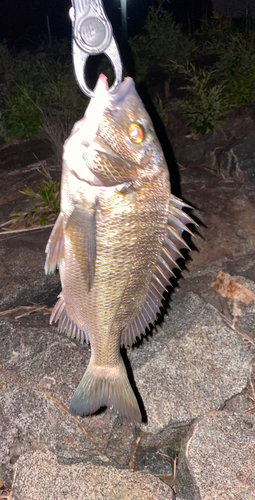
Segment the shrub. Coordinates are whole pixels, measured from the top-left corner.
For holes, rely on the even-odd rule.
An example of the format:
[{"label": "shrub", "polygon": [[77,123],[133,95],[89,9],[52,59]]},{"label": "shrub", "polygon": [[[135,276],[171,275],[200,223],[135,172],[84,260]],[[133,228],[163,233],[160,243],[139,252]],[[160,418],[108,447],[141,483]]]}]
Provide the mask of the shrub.
[{"label": "shrub", "polygon": [[180,26],[173,21],[170,14],[162,9],[163,2],[160,2],[158,9],[151,7],[148,14],[142,34],[135,36],[130,42],[131,48],[134,56],[136,73],[136,84],[146,79],[150,68],[157,65],[167,72],[174,71],[173,60],[179,64],[184,64],[186,60],[191,60],[193,54],[196,49],[196,45],[194,41],[183,33]]},{"label": "shrub", "polygon": [[26,78],[17,83],[11,93],[6,95],[1,117],[3,134],[7,142],[13,142],[13,141],[31,138],[41,127],[41,114],[40,110],[36,104],[36,97],[31,83]]},{"label": "shrub", "polygon": [[188,83],[183,87],[186,91],[188,98],[176,101],[179,110],[187,119],[188,123],[194,132],[204,135],[211,130],[226,117],[232,108],[232,106],[225,97],[225,82],[217,83],[216,76],[216,72],[213,70],[196,69],[193,64],[190,63],[185,66],[178,66],[178,70],[188,79]]},{"label": "shrub", "polygon": [[215,11],[210,19],[203,19],[200,29],[196,31],[195,36],[199,49],[200,53],[205,54],[212,55],[216,55],[220,56],[225,51],[229,44],[232,35],[234,35],[239,31],[234,24],[232,18],[224,16],[219,16]]},{"label": "shrub", "polygon": [[74,78],[71,51],[63,41],[61,44],[57,44],[54,50],[50,49],[43,53],[41,57],[24,52],[14,57],[8,50],[5,44],[0,44],[0,55],[3,51],[4,56],[1,67],[5,77],[4,101],[0,121],[0,128],[7,142],[11,142],[32,137],[38,130],[43,129],[51,143],[60,161],[63,143],[68,136],[75,121],[83,116],[88,100],[81,92]]},{"label": "shrub", "polygon": [[228,45],[222,53],[221,53],[219,62],[215,66],[217,73],[218,79],[223,78],[226,83],[226,98],[232,105],[239,106],[252,102],[255,97],[255,34],[252,32],[244,36],[240,34],[231,37]]},{"label": "shrub", "polygon": [[44,177],[44,181],[41,187],[38,188],[37,193],[31,188],[27,186],[23,194],[28,196],[33,199],[37,201],[36,205],[28,212],[24,212],[12,215],[11,217],[20,220],[24,219],[29,218],[31,223],[36,224],[44,225],[48,222],[54,222],[60,210],[60,183],[53,180],[48,170],[44,168],[40,171]]}]

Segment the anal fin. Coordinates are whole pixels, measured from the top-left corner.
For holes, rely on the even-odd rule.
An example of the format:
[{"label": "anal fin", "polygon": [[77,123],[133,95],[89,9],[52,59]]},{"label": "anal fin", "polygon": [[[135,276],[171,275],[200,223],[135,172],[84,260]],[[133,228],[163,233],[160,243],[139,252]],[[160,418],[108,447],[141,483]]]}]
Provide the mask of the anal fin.
[{"label": "anal fin", "polygon": [[50,325],[54,322],[58,322],[58,330],[63,333],[65,333],[70,338],[75,338],[82,343],[89,343],[89,339],[88,332],[84,329],[79,328],[75,321],[70,318],[67,311],[65,302],[62,291],[58,297],[58,300],[53,309],[50,319]]}]

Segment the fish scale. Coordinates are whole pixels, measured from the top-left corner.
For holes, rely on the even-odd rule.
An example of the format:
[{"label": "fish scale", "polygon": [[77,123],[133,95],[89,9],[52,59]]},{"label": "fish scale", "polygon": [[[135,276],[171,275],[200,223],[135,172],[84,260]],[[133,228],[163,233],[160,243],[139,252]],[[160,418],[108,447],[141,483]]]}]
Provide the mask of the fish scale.
[{"label": "fish scale", "polygon": [[[159,190],[161,196],[155,196],[155,192],[149,185],[147,189],[143,189],[142,192],[135,193],[137,210],[137,216],[139,220],[139,232],[142,236],[137,235],[137,246],[133,262],[133,272],[126,287],[122,303],[120,307],[119,315],[125,314],[121,326],[124,327],[137,315],[146,298],[151,277],[154,267],[157,261],[157,257],[164,239],[168,217],[168,207],[169,197],[165,194],[166,190]],[[130,296],[135,299],[129,308],[127,302]],[[160,179],[158,182],[160,189],[164,182]],[[149,213],[152,212],[154,216],[152,221]],[[168,181],[166,174],[164,181]],[[151,221],[150,225],[147,221]],[[155,199],[157,202],[155,206]],[[134,309],[134,302],[136,306]]]},{"label": "fish scale", "polygon": [[154,323],[160,310],[163,295],[176,266],[176,259],[182,256],[180,250],[188,247],[181,235],[192,220],[183,210],[187,205],[171,194],[168,169],[151,121],[136,91],[131,78],[126,78],[115,95],[109,93],[106,77],[100,75],[95,91],[95,96],[90,102],[83,119],[76,123],[64,146],[61,191],[61,210],[46,248],[47,257],[45,267],[46,272],[52,272],[59,266],[62,291],[52,313],[50,322],[58,321],[58,329],[71,337],[91,344],[91,359],[83,377],[75,392],[70,405],[70,413],[82,416],[93,413],[103,406],[109,406],[128,419],[140,421],[141,415],[137,400],[129,382],[120,351],[120,345],[132,345],[145,331],[147,326]]},{"label": "fish scale", "polygon": [[[132,214],[125,214],[130,205],[127,196],[124,197],[114,197],[113,201],[117,211],[114,218],[111,218],[105,225],[103,220],[102,225],[98,224],[98,240],[99,244],[98,253],[98,272],[95,287],[97,291],[98,297],[96,304],[100,326],[98,324],[98,335],[104,336],[104,331],[112,329],[112,334],[109,343],[115,336],[113,331],[119,327],[114,325],[116,322],[116,312],[120,304],[126,284],[129,269],[124,262],[132,262],[132,257],[136,243],[136,225],[134,224]],[[130,224],[123,230],[124,215],[127,222],[130,218]],[[112,245],[113,233],[115,238],[115,244]],[[102,209],[105,203],[102,201]],[[100,356],[103,356],[100,348]],[[107,205],[109,207],[109,199]],[[123,209],[123,215],[121,209]]]}]

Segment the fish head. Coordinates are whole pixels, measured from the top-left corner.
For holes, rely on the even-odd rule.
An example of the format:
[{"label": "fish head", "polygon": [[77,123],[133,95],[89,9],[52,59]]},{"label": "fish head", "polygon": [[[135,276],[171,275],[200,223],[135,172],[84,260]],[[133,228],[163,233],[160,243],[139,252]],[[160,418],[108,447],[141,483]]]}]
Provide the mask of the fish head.
[{"label": "fish head", "polygon": [[128,77],[121,83],[118,89],[114,94],[110,94],[108,88],[107,81],[103,74],[99,78],[95,94],[95,102],[97,98],[97,92],[107,92],[107,104],[104,110],[93,142],[94,154],[94,160],[90,165],[90,170],[102,181],[104,185],[110,185],[122,183],[134,183],[138,184],[145,180],[150,181],[156,175],[160,175],[160,170],[167,169],[161,147],[158,140],[151,120],[135,88],[135,84],[132,78]]},{"label": "fish head", "polygon": [[72,152],[82,148],[82,154],[83,164],[80,160],[75,166],[81,176],[88,179],[92,185],[113,186],[125,183],[132,184],[138,187],[144,182],[152,182],[154,177],[168,171],[161,147],[158,140],[151,120],[136,90],[133,79],[128,77],[121,83],[117,91],[113,95],[109,91],[107,79],[102,73],[97,82],[93,97],[90,102],[83,119],[76,123],[68,141],[76,140],[77,148],[72,144]]}]

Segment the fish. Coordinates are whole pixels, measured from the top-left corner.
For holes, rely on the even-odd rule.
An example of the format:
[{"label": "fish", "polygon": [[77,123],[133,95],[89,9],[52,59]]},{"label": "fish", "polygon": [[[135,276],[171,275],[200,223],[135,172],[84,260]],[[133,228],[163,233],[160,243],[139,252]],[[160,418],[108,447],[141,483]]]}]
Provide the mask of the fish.
[{"label": "fish", "polygon": [[182,236],[183,231],[192,232],[186,225],[195,221],[182,209],[189,206],[171,193],[168,168],[151,120],[136,90],[134,82],[130,76],[126,78],[115,93],[110,93],[106,77],[102,73],[98,79],[94,93],[82,119],[75,124],[69,137],[64,144],[61,186],[61,209],[46,247],[45,273],[50,273],[59,268],[62,290],[51,314],[50,323],[58,322],[58,330],[83,343],[91,343],[91,357],[86,370],[71,400],[70,414],[81,417],[95,413],[100,407],[109,407],[122,416],[132,421],[141,422],[142,417],[139,405],[129,381],[120,350],[121,346],[132,346],[143,335],[150,324],[154,325],[161,307],[164,293],[177,266],[176,261],[183,256],[180,250],[188,247]]}]

